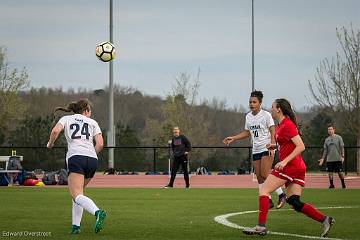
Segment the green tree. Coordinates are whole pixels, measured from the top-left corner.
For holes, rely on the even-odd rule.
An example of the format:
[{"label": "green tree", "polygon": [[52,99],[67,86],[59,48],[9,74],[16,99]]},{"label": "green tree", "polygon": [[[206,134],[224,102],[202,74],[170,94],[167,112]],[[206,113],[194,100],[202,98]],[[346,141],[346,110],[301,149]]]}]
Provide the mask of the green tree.
[{"label": "green tree", "polygon": [[23,115],[25,109],[25,105],[18,96],[18,92],[28,86],[29,83],[28,76],[26,69],[24,67],[20,72],[16,68],[11,70],[8,64],[6,54],[6,49],[0,46],[0,143],[4,138],[5,132],[9,129],[9,125],[15,121],[20,119]]},{"label": "green tree", "polygon": [[[333,113],[338,113],[342,115],[346,125],[354,131],[357,135],[357,146],[360,146],[360,29],[355,29],[351,26],[350,30],[344,27],[337,31],[337,37],[341,47],[341,53],[337,52],[335,58],[329,59],[325,58],[317,68],[314,81],[309,81],[309,85],[312,95],[318,105],[331,109]],[[357,149],[357,173],[360,174],[360,148]]]},{"label": "green tree", "polygon": [[[144,166],[145,154],[143,150],[139,148],[125,148],[121,149],[115,149],[115,155],[118,161],[116,164],[120,170],[133,171],[138,171],[143,170]],[[116,140],[117,146],[124,147],[140,147],[140,142],[137,137],[135,131],[128,126],[123,125],[119,122],[116,127]]]},{"label": "green tree", "polygon": [[[44,117],[33,117],[29,116],[19,122],[21,123],[9,134],[9,145],[16,147],[17,154],[24,156],[24,162],[23,162],[25,169],[32,169],[41,168],[47,170],[57,170],[65,166],[65,149],[58,149],[48,150],[46,147],[50,132],[53,126],[52,117],[48,116]],[[66,146],[66,142],[65,138],[62,134],[57,141],[55,146]],[[42,147],[40,148],[22,148],[20,147]]]}]

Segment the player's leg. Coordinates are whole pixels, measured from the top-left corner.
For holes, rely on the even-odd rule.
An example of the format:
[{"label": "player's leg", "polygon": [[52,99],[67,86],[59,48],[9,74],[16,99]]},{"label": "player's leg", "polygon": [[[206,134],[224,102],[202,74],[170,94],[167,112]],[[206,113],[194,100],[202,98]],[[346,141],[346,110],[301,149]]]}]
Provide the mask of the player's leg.
[{"label": "player's leg", "polygon": [[186,155],[184,155],[181,159],[181,164],[184,176],[185,184],[186,184],[186,188],[189,188],[190,186],[189,180],[188,165],[188,159]]},{"label": "player's leg", "polygon": [[[268,152],[269,151],[262,153],[261,162],[261,175],[263,179],[266,179],[270,173],[274,159],[274,156],[270,156]],[[283,207],[285,205],[286,201],[286,195],[283,191],[281,187],[280,187],[276,189],[275,192],[278,196],[278,202],[276,208],[279,209]]]},{"label": "player's leg", "polygon": [[[257,178],[259,191],[260,193],[260,189],[261,189],[266,178],[263,178],[261,171],[262,168],[261,163],[262,165],[261,158],[261,154],[253,154],[253,167]],[[271,194],[269,197],[269,208],[273,208],[274,206],[274,204],[271,198]]]},{"label": "player's leg", "polygon": [[165,186],[165,188],[168,187],[173,187],[173,186],[176,176],[178,170],[180,165],[180,162],[178,157],[174,157],[172,166],[171,171],[171,177],[168,185]]},{"label": "player's leg", "polygon": [[256,226],[252,228],[246,228],[242,231],[246,234],[251,235],[256,234],[261,235],[265,235],[267,232],[266,226],[266,221],[269,208],[269,196],[271,192],[272,192],[279,187],[285,184],[286,180],[277,177],[271,174],[270,174],[266,180],[265,181],[259,192],[259,209],[258,222],[257,226]]},{"label": "player's leg", "polygon": [[336,172],[337,172],[340,179],[341,180],[342,188],[345,189],[346,187],[344,176],[342,169],[342,163],[340,160],[338,163],[337,161]]},{"label": "player's leg", "polygon": [[335,188],[333,181],[333,171],[334,171],[333,167],[333,163],[331,162],[327,162],[326,164],[327,168],[326,166],[328,172],[329,182],[330,183],[329,188]]},{"label": "player's leg", "polygon": [[332,224],[334,223],[334,219],[325,215],[310,204],[306,203],[303,203],[300,199],[302,191],[302,186],[296,183],[292,183],[288,186],[287,191],[287,196],[288,194],[287,202],[295,211],[300,212],[309,217],[321,223],[322,230],[321,237],[325,237],[328,233],[330,229]]}]

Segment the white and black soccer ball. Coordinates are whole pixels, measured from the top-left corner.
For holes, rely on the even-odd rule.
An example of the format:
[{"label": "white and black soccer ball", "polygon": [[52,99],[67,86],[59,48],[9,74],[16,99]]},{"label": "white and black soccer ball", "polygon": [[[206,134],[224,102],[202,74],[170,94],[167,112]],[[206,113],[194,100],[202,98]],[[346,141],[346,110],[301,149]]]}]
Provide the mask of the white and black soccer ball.
[{"label": "white and black soccer ball", "polygon": [[116,58],[116,53],[115,48],[113,44],[109,42],[104,42],[97,45],[97,46],[95,50],[96,55],[98,59],[104,62],[108,62]]}]

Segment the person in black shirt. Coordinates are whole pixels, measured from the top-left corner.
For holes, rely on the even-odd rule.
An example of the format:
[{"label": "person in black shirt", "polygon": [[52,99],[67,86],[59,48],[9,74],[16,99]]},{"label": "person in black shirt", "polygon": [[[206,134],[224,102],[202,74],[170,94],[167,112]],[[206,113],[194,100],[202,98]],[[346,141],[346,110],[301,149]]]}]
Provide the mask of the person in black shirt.
[{"label": "person in black shirt", "polygon": [[180,131],[179,127],[174,127],[173,130],[173,137],[171,141],[171,146],[173,154],[173,162],[171,172],[171,176],[169,184],[164,187],[165,188],[172,188],[178,170],[180,165],[181,165],[183,172],[186,185],[186,189],[190,187],[189,179],[189,175],[187,166],[188,160],[188,154],[191,149],[191,144],[189,140],[183,135],[180,132]]}]

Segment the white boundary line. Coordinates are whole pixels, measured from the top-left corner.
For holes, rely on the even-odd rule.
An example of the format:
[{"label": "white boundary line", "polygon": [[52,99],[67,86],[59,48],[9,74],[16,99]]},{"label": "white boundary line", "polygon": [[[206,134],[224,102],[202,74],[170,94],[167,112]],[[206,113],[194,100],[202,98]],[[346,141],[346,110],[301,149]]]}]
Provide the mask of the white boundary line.
[{"label": "white boundary line", "polygon": [[[241,229],[241,230],[245,228],[245,226],[241,226],[234,223],[230,222],[227,218],[238,215],[242,215],[256,213],[258,212],[258,210],[254,210],[252,211],[246,211],[233,213],[217,216],[214,218],[215,222],[219,223],[228,227],[229,227],[237,229]],[[316,236],[311,236],[295,234],[289,233],[268,231],[268,234],[274,235],[287,236],[302,238],[311,239],[320,239],[325,240],[323,239],[334,240],[344,240],[346,239],[332,238],[324,238]],[[346,209],[359,208],[359,206],[336,206],[334,207],[321,207],[316,209]],[[279,210],[270,210],[273,211],[289,211],[293,209],[281,209]]]}]

